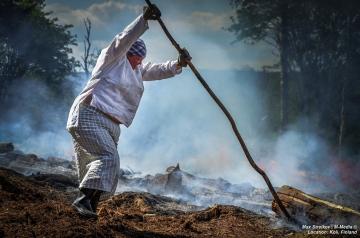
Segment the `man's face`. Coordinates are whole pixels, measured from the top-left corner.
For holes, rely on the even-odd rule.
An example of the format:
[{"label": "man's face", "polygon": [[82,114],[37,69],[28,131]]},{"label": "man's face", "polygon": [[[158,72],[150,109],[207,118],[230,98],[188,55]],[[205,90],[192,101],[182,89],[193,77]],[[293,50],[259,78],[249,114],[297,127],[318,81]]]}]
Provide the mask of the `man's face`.
[{"label": "man's face", "polygon": [[134,55],[127,55],[127,57],[133,69],[135,69],[138,65],[142,63],[142,60],[145,58],[140,56]]}]

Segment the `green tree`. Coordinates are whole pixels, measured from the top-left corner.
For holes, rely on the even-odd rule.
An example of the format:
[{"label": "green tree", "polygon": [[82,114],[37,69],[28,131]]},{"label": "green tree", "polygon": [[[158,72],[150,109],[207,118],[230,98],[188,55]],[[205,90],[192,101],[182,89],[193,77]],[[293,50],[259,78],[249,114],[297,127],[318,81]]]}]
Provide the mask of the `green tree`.
[{"label": "green tree", "polygon": [[50,18],[48,13],[44,11],[45,4],[43,0],[2,0],[0,3],[0,60],[0,103],[7,99],[7,87],[15,80],[24,79],[32,79],[43,80],[55,92],[60,93],[61,89],[60,84],[69,73],[73,72],[78,63],[74,58],[68,55],[72,53],[71,46],[76,44],[75,38],[70,32],[71,25],[59,25],[56,18]]}]

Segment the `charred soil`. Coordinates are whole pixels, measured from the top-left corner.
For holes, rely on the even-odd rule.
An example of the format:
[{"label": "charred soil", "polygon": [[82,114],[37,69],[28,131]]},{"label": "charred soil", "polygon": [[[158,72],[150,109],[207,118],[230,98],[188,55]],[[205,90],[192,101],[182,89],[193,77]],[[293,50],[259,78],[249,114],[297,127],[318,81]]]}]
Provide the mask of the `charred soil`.
[{"label": "charred soil", "polygon": [[97,220],[87,220],[80,217],[71,207],[71,203],[76,193],[70,190],[65,190],[60,186],[55,186],[51,183],[31,177],[27,177],[10,170],[0,168],[0,237],[295,237],[303,237],[303,233],[298,233],[285,228],[275,228],[275,222],[268,217],[262,216],[238,207],[232,206],[218,205],[201,210],[170,198],[144,193],[126,192],[112,197],[101,202],[97,212],[99,216]]}]

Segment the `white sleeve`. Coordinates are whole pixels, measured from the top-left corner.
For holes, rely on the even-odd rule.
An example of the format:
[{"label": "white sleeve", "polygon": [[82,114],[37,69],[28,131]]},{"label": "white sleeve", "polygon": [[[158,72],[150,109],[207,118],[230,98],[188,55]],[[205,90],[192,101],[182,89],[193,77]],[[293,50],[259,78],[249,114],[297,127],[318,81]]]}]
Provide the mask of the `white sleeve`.
[{"label": "white sleeve", "polygon": [[132,45],[148,28],[147,21],[143,17],[143,15],[140,15],[121,32],[122,33],[117,34],[108,46],[102,50],[98,58],[95,66],[92,72],[92,77],[97,77],[110,65],[116,60],[120,60],[121,58],[126,57],[126,54]]},{"label": "white sleeve", "polygon": [[177,74],[181,73],[182,69],[177,69],[176,64],[177,66],[177,61],[175,60],[173,61],[168,61],[164,63],[157,63],[157,64],[149,62],[145,64],[140,66],[142,77],[144,81],[157,80],[163,79],[175,76]]}]

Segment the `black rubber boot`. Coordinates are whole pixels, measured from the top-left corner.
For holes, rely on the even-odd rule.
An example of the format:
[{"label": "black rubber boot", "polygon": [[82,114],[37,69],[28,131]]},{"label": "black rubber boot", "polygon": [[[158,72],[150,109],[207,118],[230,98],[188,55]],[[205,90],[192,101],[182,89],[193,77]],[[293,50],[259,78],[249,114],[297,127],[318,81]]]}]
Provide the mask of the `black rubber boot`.
[{"label": "black rubber boot", "polygon": [[96,190],[83,188],[79,190],[83,193],[74,201],[72,205],[78,212],[81,216],[88,218],[97,218],[96,210],[93,210],[91,203],[91,200],[94,196],[98,190]]},{"label": "black rubber boot", "polygon": [[92,210],[96,213],[97,207],[101,196],[103,192],[104,191],[98,190],[96,190],[96,191],[91,198],[90,204],[91,203]]}]

